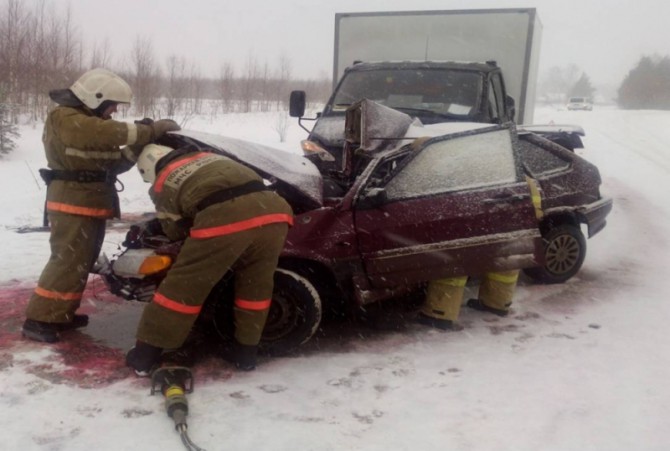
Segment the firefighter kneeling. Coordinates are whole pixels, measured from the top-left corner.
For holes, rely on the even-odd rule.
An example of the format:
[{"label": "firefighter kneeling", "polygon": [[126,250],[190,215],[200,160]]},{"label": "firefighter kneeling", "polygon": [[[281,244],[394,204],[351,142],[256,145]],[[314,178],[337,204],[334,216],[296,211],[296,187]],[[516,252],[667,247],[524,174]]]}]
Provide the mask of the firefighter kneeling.
[{"label": "firefighter kneeling", "polygon": [[145,147],[138,160],[138,168],[145,182],[152,183],[149,194],[156,207],[157,215],[165,234],[172,240],[186,239],[176,261],[157,290],[151,303],[145,307],[137,331],[137,344],[127,354],[126,363],[140,376],[148,375],[159,362],[163,349],[179,348],[185,341],[209,293],[230,269],[234,272],[235,299],[234,303],[235,343],[232,353],[223,357],[233,362],[239,370],[255,369],[258,344],[268,315],[273,289],[273,277],[288,230],[293,221],[292,209],[283,198],[266,188],[261,177],[252,170],[226,157],[191,146],[175,150],[166,146],[150,145]]}]

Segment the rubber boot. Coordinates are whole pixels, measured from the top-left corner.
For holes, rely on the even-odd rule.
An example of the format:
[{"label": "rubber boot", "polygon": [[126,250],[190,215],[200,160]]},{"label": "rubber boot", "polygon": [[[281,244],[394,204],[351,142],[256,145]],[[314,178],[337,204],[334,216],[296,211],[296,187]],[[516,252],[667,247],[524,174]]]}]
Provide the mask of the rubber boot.
[{"label": "rubber boot", "polygon": [[416,322],[422,325],[438,329],[445,331],[459,331],[463,329],[463,327],[456,323],[450,320],[446,319],[435,318],[420,312],[416,318]]},{"label": "rubber boot", "polygon": [[51,323],[28,319],[26,319],[22,327],[22,335],[25,337],[35,341],[50,343],[58,342],[60,340],[60,336],[59,332],[71,330],[87,326],[88,322],[88,316],[75,314],[71,322],[63,323]]},{"label": "rubber boot", "polygon": [[222,357],[227,361],[234,364],[237,369],[244,371],[251,371],[256,368],[257,360],[258,346],[252,345],[244,345],[237,342],[234,342],[231,346],[223,350],[223,354]]},{"label": "rubber boot", "polygon": [[126,355],[126,365],[132,368],[137,376],[144,377],[148,377],[154,369],[158,366],[163,349],[138,340],[136,343],[135,347],[131,348]]},{"label": "rubber boot", "polygon": [[467,307],[480,311],[492,313],[500,317],[504,317],[508,315],[508,310],[504,310],[491,307],[485,304],[479,299],[471,299],[467,301]]}]

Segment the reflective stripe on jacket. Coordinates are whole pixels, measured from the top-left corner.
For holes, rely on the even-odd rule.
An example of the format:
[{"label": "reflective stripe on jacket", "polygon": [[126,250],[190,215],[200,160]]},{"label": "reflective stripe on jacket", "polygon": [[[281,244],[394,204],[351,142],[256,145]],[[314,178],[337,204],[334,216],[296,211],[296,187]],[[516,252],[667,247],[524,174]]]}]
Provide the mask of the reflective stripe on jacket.
[{"label": "reflective stripe on jacket", "polygon": [[[152,132],[150,127],[144,125],[121,122],[110,119],[105,120],[96,116],[84,106],[75,108],[59,106],[51,111],[46,120],[42,139],[49,168],[66,171],[105,171],[110,175],[109,179],[114,180],[115,176],[130,169],[134,162],[124,146],[136,144],[140,145],[150,143]],[[47,211],[103,218],[110,218],[119,215],[116,190],[112,183],[100,182],[81,183],[76,181],[54,180],[47,189]]]},{"label": "reflective stripe on jacket", "polygon": [[[193,238],[200,239],[224,235],[279,222],[293,223],[292,210],[285,200],[271,191],[265,191],[249,193],[206,208],[199,215],[198,204],[211,194],[233,188],[255,180],[262,182],[262,178],[251,169],[222,155],[205,152],[186,153],[170,163],[157,174],[156,180],[150,191],[150,195],[156,206],[158,216],[165,232],[171,239],[182,239],[189,235]],[[192,227],[190,222],[185,220],[193,220]]]}]

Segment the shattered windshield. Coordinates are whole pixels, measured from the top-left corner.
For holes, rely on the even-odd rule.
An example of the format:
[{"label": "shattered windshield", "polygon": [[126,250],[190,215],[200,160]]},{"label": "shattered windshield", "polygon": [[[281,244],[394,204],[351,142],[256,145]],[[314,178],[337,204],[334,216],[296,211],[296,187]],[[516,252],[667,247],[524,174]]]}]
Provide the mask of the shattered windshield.
[{"label": "shattered windshield", "polygon": [[435,114],[464,119],[477,111],[482,89],[482,75],[475,72],[441,69],[395,69],[355,71],[347,73],[339,87],[333,102],[333,110],[344,110],[356,101],[366,98],[386,106],[400,110],[414,116]]}]

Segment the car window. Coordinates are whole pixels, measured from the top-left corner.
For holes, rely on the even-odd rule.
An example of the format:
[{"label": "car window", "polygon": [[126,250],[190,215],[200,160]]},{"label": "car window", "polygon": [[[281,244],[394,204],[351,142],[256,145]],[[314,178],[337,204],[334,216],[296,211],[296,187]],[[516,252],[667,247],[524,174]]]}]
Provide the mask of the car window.
[{"label": "car window", "polygon": [[336,91],[333,106],[334,110],[343,110],[356,101],[366,98],[393,108],[424,110],[430,112],[466,117],[478,110],[482,83],[482,75],[476,72],[440,69],[414,69],[406,69],[351,71],[345,75]]},{"label": "car window", "polygon": [[418,153],[391,178],[386,187],[387,200],[395,200],[477,187],[516,182],[517,174],[512,143],[509,129],[499,130],[432,142]]},{"label": "car window", "polygon": [[521,156],[524,166],[531,176],[536,177],[568,169],[570,165],[570,161],[562,158],[552,152],[548,149],[543,147],[538,143],[531,142],[524,139],[519,139],[519,145]]},{"label": "car window", "polygon": [[504,99],[501,94],[505,92],[503,88],[502,81],[500,74],[495,73],[491,79],[491,84],[489,89],[489,93],[490,101],[494,107],[494,114],[491,119],[496,120],[500,119],[505,113],[505,108]]}]

